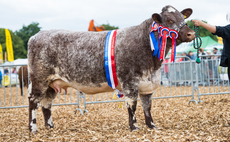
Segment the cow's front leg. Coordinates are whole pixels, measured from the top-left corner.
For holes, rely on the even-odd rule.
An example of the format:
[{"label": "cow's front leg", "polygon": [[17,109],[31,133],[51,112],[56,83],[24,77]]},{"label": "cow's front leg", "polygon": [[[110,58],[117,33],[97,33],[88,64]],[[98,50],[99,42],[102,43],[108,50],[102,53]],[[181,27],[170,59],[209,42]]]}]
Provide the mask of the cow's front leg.
[{"label": "cow's front leg", "polygon": [[[136,118],[135,114],[137,102],[138,93],[139,85],[139,79],[138,75],[135,77],[133,77],[133,74],[128,74],[124,77],[126,78],[119,78],[117,79],[121,80],[122,90],[124,94],[125,101],[129,116],[129,124],[131,131],[135,131],[139,129],[134,123],[136,123]],[[126,72],[129,72],[129,68],[128,71]],[[132,76],[129,76],[130,75]]]},{"label": "cow's front leg", "polygon": [[151,98],[152,94],[145,95],[141,95],[140,93],[139,97],[140,95],[140,98],[143,109],[145,117],[145,120],[147,127],[152,128],[156,128],[156,126],[154,125],[150,110],[151,110],[151,102],[152,102]]},{"label": "cow's front leg", "polygon": [[140,129],[133,123],[136,123],[136,119],[135,114],[137,102],[138,91],[134,91],[136,92],[133,92],[125,96],[126,107],[127,107],[129,115],[129,124],[131,131],[134,131]]},{"label": "cow's front leg", "polygon": [[37,131],[36,121],[36,118],[38,106],[38,103],[34,101],[35,100],[31,97],[29,97],[29,128],[30,132],[34,133],[35,135]]}]

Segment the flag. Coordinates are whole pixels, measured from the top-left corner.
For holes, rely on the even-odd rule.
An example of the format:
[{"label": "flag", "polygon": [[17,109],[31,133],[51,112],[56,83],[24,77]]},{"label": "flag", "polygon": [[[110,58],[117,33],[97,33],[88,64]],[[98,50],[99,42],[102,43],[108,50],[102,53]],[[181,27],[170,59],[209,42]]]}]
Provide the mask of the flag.
[{"label": "flag", "polygon": [[0,45],[0,55],[1,63],[3,63],[3,53],[1,43]]},{"label": "flag", "polygon": [[10,62],[14,61],[14,57],[13,50],[12,42],[10,33],[8,29],[5,29],[6,43],[7,55],[9,63]]}]

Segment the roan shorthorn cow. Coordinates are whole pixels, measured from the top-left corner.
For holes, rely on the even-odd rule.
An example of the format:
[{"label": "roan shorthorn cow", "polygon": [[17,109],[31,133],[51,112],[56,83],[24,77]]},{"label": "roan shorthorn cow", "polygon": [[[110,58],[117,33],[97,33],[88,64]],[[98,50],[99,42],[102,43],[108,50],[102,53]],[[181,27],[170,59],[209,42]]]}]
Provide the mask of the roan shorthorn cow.
[{"label": "roan shorthorn cow", "polygon": [[[105,92],[111,92],[114,90],[109,87],[106,78],[104,62],[104,53],[105,41],[108,31],[98,32],[76,32],[64,30],[50,30],[46,31],[41,31],[31,38],[28,43],[28,70],[31,83],[28,90],[29,108],[29,128],[32,133],[36,133],[37,129],[36,124],[36,116],[38,107],[38,103],[41,103],[46,127],[52,128],[54,127],[51,115],[51,109],[52,101],[56,96],[57,92],[60,92],[62,88],[72,87],[87,94],[93,94]],[[140,98],[144,113],[146,125],[150,128],[154,128],[155,126],[150,112],[151,106],[151,97],[153,92],[160,83],[161,76],[160,69],[162,62],[155,57],[153,57],[153,52],[151,51],[149,33],[150,35],[151,25],[154,21],[170,29],[179,29],[179,38],[177,39],[177,43],[192,41],[195,37],[194,31],[188,28],[186,24],[181,27],[178,25],[192,14],[192,9],[188,8],[180,12],[171,6],[165,6],[160,14],[154,13],[152,17],[146,20],[139,25],[118,30],[117,33],[115,47],[115,58],[117,77],[119,82],[117,89],[123,91],[126,104],[129,116],[129,124],[131,131],[137,130],[139,128],[133,124],[136,122],[135,114],[138,94]],[[166,55],[172,46],[172,40],[168,37],[166,48]],[[156,38],[159,32],[154,32]]]}]

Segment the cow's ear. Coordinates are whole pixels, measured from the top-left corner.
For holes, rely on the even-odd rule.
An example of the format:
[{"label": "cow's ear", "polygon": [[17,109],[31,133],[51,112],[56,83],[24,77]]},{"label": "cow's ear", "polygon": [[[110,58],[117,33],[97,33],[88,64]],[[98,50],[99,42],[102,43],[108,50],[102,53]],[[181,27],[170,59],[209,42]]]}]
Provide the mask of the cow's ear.
[{"label": "cow's ear", "polygon": [[155,22],[160,24],[161,22],[162,24],[162,19],[160,15],[161,14],[154,13],[152,16],[152,18]]},{"label": "cow's ear", "polygon": [[180,12],[184,15],[185,20],[186,19],[192,14],[193,10],[190,8],[186,8],[188,9],[184,9],[183,11]]}]

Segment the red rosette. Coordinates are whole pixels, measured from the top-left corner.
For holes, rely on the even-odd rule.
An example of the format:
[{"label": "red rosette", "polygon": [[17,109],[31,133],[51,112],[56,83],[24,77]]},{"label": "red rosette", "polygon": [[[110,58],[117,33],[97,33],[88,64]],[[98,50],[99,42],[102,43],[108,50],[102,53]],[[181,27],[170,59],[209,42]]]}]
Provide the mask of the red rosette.
[{"label": "red rosette", "polygon": [[151,33],[153,31],[157,31],[159,26],[159,24],[155,22],[153,22],[151,26]]},{"label": "red rosette", "polygon": [[169,32],[169,36],[172,40],[173,36],[173,34],[175,34],[174,38],[177,39],[179,36],[178,32],[175,30],[171,29]]},{"label": "red rosette", "polygon": [[166,39],[169,35],[169,30],[170,32],[169,28],[165,27],[163,27],[160,33],[162,34],[160,35],[164,35],[165,31],[167,32],[166,37]]},{"label": "red rosette", "polygon": [[158,29],[159,37],[163,36],[161,35],[161,31],[164,27],[161,25],[159,25]]}]

